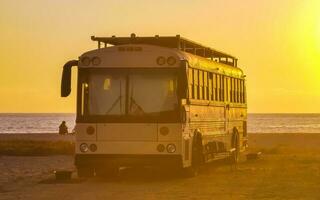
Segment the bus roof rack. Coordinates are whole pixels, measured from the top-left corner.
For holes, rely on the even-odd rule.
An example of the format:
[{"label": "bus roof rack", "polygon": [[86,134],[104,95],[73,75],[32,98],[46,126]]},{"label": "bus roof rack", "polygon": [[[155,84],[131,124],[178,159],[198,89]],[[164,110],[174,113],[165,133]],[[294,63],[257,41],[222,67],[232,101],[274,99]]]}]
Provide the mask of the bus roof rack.
[{"label": "bus roof rack", "polygon": [[116,45],[135,44],[146,44],[159,46],[163,47],[174,48],[199,56],[213,60],[232,66],[237,67],[237,58],[233,56],[228,54],[203,45],[182,37],[180,35],[172,36],[162,36],[156,35],[153,37],[137,37],[133,32],[130,37],[117,37],[113,35],[112,37],[99,37],[91,36],[91,41],[98,41],[98,48],[100,48],[103,43],[105,48],[109,45],[118,46]]}]

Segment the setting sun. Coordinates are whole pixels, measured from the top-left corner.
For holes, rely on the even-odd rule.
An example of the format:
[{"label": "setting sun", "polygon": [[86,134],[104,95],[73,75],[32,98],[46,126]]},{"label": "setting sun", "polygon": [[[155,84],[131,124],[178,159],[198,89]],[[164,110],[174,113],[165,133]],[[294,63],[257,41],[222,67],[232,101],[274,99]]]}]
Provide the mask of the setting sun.
[{"label": "setting sun", "polygon": [[315,34],[316,39],[317,43],[317,50],[320,56],[320,17],[318,17],[316,29]]}]

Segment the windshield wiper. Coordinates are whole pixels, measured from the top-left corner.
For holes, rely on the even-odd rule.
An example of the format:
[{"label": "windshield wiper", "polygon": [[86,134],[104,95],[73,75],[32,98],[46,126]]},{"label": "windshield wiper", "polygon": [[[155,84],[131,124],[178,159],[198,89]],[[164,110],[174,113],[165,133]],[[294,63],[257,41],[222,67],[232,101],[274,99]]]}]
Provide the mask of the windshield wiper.
[{"label": "windshield wiper", "polygon": [[121,96],[122,92],[122,89],[121,91],[122,86],[121,85],[121,80],[120,82],[120,86],[119,90],[120,94],[119,96],[109,109],[107,110],[106,114],[107,114],[112,111],[115,106],[116,106],[119,101],[120,103],[120,114],[122,110],[122,104],[121,99],[122,101],[122,94]]},{"label": "windshield wiper", "polygon": [[112,111],[115,106],[116,106],[119,101],[120,103],[120,113],[121,111],[121,100],[122,96],[120,95],[112,105],[107,111],[106,114],[107,114]]},{"label": "windshield wiper", "polygon": [[[134,100],[132,96],[130,98],[130,112],[132,112],[133,105],[135,105],[136,111],[133,113],[138,114],[144,114],[145,113],[142,107]],[[138,113],[139,112],[141,113]]]},{"label": "windshield wiper", "polygon": [[135,109],[136,109],[134,113],[135,114],[143,114],[145,113],[142,107],[134,100],[133,95],[133,85],[131,85],[131,90],[130,94],[131,92],[130,99],[129,112],[132,113],[133,107],[133,105],[135,105]]}]

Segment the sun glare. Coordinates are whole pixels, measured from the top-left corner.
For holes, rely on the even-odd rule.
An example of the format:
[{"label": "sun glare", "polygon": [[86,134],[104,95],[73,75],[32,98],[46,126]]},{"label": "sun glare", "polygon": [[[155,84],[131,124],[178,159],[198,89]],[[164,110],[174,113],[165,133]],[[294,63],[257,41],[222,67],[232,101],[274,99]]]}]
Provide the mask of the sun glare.
[{"label": "sun glare", "polygon": [[317,51],[320,55],[320,17],[318,17],[317,25],[316,30],[316,31],[315,35],[317,44],[316,43],[317,47],[316,45],[317,49]]}]

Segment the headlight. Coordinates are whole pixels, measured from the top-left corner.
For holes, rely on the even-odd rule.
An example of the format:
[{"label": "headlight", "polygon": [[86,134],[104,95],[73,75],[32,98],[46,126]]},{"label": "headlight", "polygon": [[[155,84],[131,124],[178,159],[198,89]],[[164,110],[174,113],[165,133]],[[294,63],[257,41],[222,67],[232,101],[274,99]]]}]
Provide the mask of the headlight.
[{"label": "headlight", "polygon": [[159,144],[157,147],[157,149],[159,152],[163,152],[165,150],[165,146],[163,144]]},{"label": "headlight", "polygon": [[168,144],[166,148],[168,153],[174,153],[176,150],[176,146],[173,144]]},{"label": "headlight", "polygon": [[167,63],[170,65],[174,65],[176,63],[176,59],[172,56],[171,56],[167,58]]},{"label": "headlight", "polygon": [[80,146],[80,151],[85,153],[86,152],[89,150],[88,145],[86,143],[82,143]]},{"label": "headlight", "polygon": [[90,151],[95,152],[97,149],[97,145],[96,144],[92,144],[89,146],[90,150]]},{"label": "headlight", "polygon": [[88,66],[89,65],[91,61],[89,57],[83,57],[82,59],[81,57],[81,62],[84,66]]},{"label": "headlight", "polygon": [[158,57],[156,61],[158,65],[164,65],[166,61],[167,60],[163,57],[162,56]]}]

